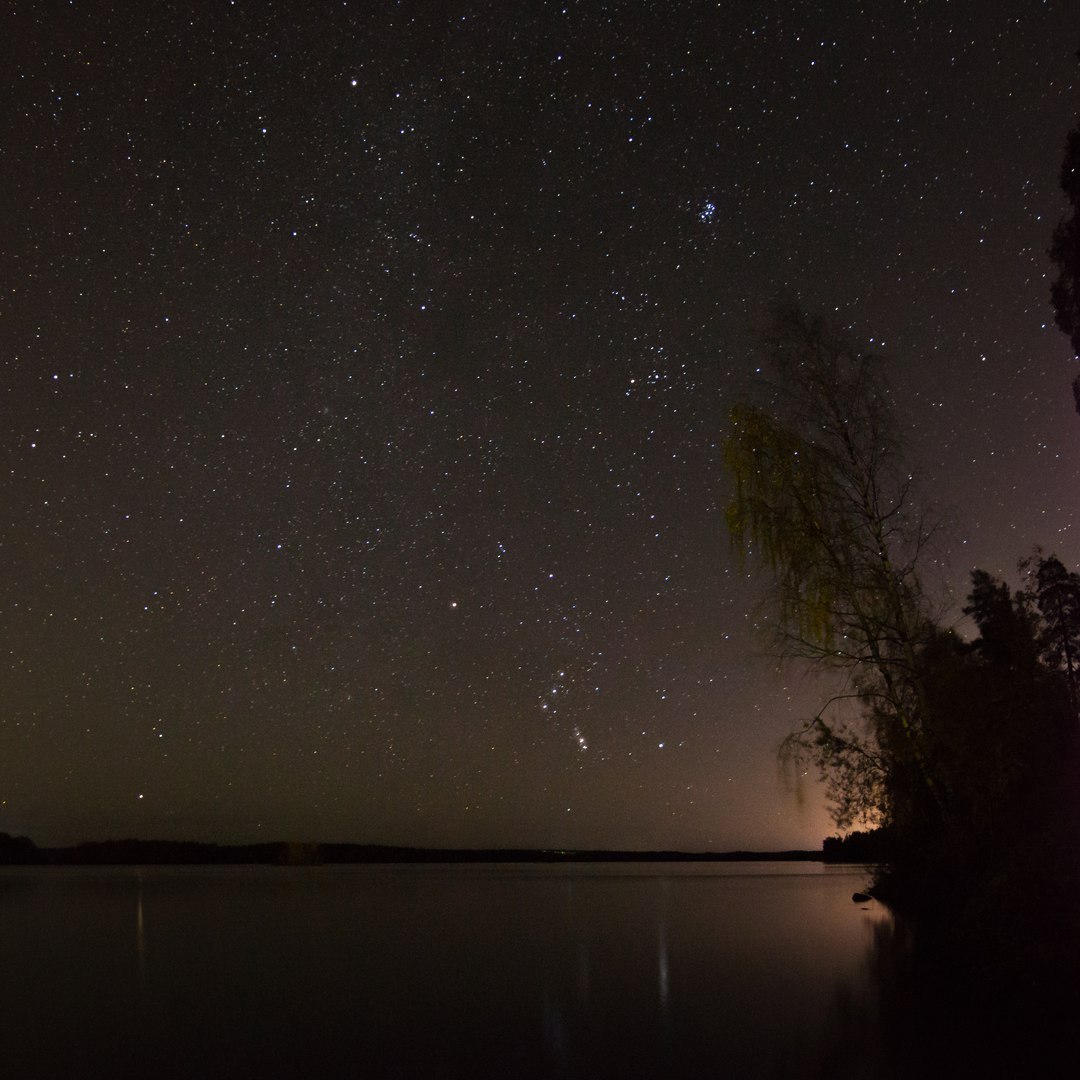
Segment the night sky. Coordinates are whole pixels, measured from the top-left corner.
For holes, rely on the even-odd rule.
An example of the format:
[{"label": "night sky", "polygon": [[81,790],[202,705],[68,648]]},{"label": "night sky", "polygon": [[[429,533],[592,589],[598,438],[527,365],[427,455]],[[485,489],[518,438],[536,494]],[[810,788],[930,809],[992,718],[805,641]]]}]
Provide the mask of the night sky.
[{"label": "night sky", "polygon": [[821,689],[796,670],[778,672],[754,629],[766,583],[732,553],[722,518],[730,490],[719,461],[728,408],[759,381],[754,345],[768,302],[783,294],[822,310],[887,356],[925,494],[952,522],[930,572],[957,617],[972,566],[1008,576],[1036,542],[1079,568],[1080,425],[1069,389],[1075,361],[1050,312],[1048,242],[1065,205],[1056,184],[1066,133],[1080,114],[1080,12],[1074,0],[732,3],[88,3],[11,4],[0,22],[9,50],[3,69],[0,319],[0,801],[0,828],[48,844],[126,835],[232,841],[285,838],[461,846],[816,847],[832,829],[820,790],[782,777],[774,749]]}]

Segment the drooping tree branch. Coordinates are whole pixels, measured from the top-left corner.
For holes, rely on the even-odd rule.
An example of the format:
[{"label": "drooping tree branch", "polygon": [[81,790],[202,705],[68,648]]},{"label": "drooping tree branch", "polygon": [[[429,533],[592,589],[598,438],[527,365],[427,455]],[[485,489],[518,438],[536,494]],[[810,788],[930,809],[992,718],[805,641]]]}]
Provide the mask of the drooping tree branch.
[{"label": "drooping tree branch", "polygon": [[849,670],[864,703],[874,702],[866,735],[840,734],[819,717],[793,739],[812,745],[825,772],[860,790],[856,803],[881,787],[859,773],[885,752],[908,759],[943,815],[946,803],[923,745],[921,727],[926,705],[918,673],[920,649],[932,631],[917,567],[933,529],[913,501],[913,479],[905,464],[881,360],[858,349],[823,320],[788,307],[778,309],[765,347],[773,374],[768,405],[738,405],[732,411],[724,459],[735,486],[726,519],[735,548],[760,552],[773,577],[778,620],[774,643],[780,655]]}]

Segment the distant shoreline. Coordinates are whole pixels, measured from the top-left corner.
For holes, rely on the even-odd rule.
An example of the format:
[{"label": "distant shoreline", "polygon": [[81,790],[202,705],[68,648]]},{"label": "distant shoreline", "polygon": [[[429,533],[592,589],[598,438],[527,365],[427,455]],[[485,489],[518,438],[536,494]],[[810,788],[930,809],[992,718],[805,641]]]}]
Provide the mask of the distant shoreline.
[{"label": "distant shoreline", "polygon": [[82,865],[280,865],[284,866],[405,863],[484,864],[529,863],[751,862],[780,861],[793,862],[827,862],[852,860],[832,858],[821,850],[690,852],[669,850],[651,851],[630,851],[599,849],[534,849],[530,848],[450,849],[365,844],[276,842],[242,845],[125,839],[85,843],[67,847],[39,848],[27,841],[16,845],[0,845],[0,864],[59,866]]}]

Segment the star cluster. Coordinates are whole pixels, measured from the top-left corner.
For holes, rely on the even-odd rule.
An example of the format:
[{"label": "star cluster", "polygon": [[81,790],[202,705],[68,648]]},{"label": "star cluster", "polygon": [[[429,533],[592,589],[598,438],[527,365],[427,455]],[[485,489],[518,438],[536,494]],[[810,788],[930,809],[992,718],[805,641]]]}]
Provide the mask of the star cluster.
[{"label": "star cluster", "polygon": [[927,491],[956,521],[938,570],[942,587],[962,591],[972,565],[1003,573],[1036,542],[1080,565],[1073,520],[1080,461],[1066,340],[1052,328],[1045,249],[1062,206],[1055,183],[1064,134],[1075,120],[1080,14],[1065,0],[879,4],[427,3],[298,5],[223,0],[210,4],[20,6],[8,14],[2,152],[7,224],[0,295],[1,549],[8,569],[0,585],[0,828],[50,842],[127,835],[229,840],[284,837],[428,844],[731,848],[815,846],[830,827],[813,785],[803,800],[775,775],[774,748],[815,690],[760,656],[760,582],[732,556],[722,522],[727,493],[719,452],[728,407],[756,380],[754,343],[765,303],[783,293],[825,310],[888,357]]}]

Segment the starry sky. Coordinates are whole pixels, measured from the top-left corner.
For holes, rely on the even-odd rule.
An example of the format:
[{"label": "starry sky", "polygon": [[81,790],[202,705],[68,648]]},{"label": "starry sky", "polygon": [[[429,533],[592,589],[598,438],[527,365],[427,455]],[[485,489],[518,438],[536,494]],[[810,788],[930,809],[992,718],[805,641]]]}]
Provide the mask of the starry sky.
[{"label": "starry sky", "polygon": [[287,838],[457,846],[815,848],[832,830],[820,789],[777,770],[776,745],[821,694],[814,679],[769,660],[757,631],[764,581],[732,553],[722,519],[730,489],[719,460],[729,406],[754,388],[764,310],[779,295],[825,312],[886,357],[924,494],[951,522],[928,579],[956,620],[972,566],[1009,576],[1035,543],[1079,567],[1080,424],[1068,389],[1075,363],[1048,305],[1050,232],[1065,208],[1056,183],[1066,133],[1080,114],[1080,10],[1072,0],[697,2],[228,2],[129,4],[78,1],[8,5],[0,140],[3,200],[0,288],[0,828],[48,844],[126,835],[232,841]]}]

